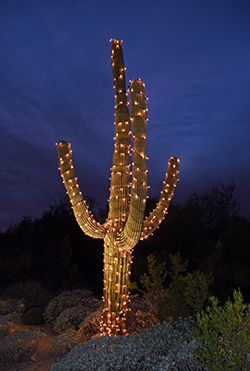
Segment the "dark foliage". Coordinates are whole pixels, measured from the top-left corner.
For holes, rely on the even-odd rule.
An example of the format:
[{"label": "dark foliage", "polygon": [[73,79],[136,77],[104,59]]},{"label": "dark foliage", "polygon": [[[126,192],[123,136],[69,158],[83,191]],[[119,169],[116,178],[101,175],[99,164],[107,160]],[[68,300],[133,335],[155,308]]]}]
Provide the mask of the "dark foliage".
[{"label": "dark foliage", "polygon": [[[240,204],[233,194],[236,188],[233,182],[226,185],[220,183],[210,186],[199,194],[195,192],[182,204],[172,203],[166,218],[158,230],[149,239],[139,242],[135,249],[132,270],[132,280],[139,281],[140,277],[147,270],[147,255],[154,254],[159,262],[166,262],[166,268],[169,272],[171,268],[170,254],[174,255],[178,253],[189,261],[188,272],[199,270],[212,273],[214,277],[213,292],[219,299],[224,301],[232,294],[234,289],[241,287],[244,297],[250,301],[250,221],[238,215]],[[166,286],[171,282],[166,279]]]},{"label": "dark foliage", "polygon": [[25,282],[29,280],[37,281],[51,291],[59,291],[65,288],[70,289],[88,286],[91,290],[95,291],[97,295],[101,295],[100,288],[102,284],[102,240],[95,241],[82,233],[74,217],[68,200],[63,198],[58,202],[54,202],[49,205],[49,210],[44,212],[41,218],[33,220],[31,217],[24,217],[17,226],[10,226],[6,232],[0,234],[0,280],[5,287],[16,282]]},{"label": "dark foliage", "polygon": [[[213,293],[223,301],[240,286],[246,300],[250,302],[250,221],[238,215],[240,205],[234,195],[235,187],[233,182],[226,185],[221,183],[213,184],[200,193],[193,192],[183,204],[172,203],[166,218],[158,230],[146,240],[139,242],[134,251],[134,261],[132,267],[132,281],[139,281],[141,275],[147,271],[147,258],[150,254],[154,254],[158,262],[166,262],[166,269],[170,272],[171,266],[170,254],[174,255],[179,252],[182,257],[189,260],[188,273],[197,270],[213,273],[214,278]],[[6,232],[0,233],[0,281],[4,288],[17,282],[26,282],[31,280],[41,283],[43,287],[51,291],[71,290],[81,288],[86,288],[94,292],[97,297],[101,298],[103,286],[102,278],[103,252],[103,241],[90,238],[82,233],[74,217],[68,200],[63,198],[58,202],[52,202],[49,206],[49,210],[44,212],[41,218],[34,220],[26,215],[17,225],[11,225]],[[107,215],[108,208],[99,208],[95,198],[88,198],[88,204],[97,219],[103,222]],[[152,197],[147,200],[146,216],[154,209],[157,200]],[[170,278],[166,278],[166,287],[170,282]]]}]

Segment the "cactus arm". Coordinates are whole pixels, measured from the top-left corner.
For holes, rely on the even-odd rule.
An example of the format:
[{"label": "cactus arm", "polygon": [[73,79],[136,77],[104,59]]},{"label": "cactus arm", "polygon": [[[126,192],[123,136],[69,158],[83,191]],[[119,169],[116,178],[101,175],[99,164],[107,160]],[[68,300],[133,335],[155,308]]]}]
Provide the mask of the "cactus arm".
[{"label": "cactus arm", "polygon": [[121,41],[117,39],[113,39],[111,42],[111,54],[113,78],[114,82],[115,96],[115,142],[111,175],[111,180],[109,204],[109,209],[108,222],[113,232],[121,230],[125,223],[128,212],[129,185],[130,169],[130,119],[127,100],[125,77],[125,69]]},{"label": "cactus arm", "polygon": [[[157,206],[147,219],[143,221],[146,202],[147,187],[146,144],[146,102],[144,85],[140,79],[133,80],[130,87],[131,118],[133,151],[132,160],[132,173],[130,173],[130,117],[128,108],[125,79],[125,71],[121,41],[117,39],[112,39],[111,46],[112,69],[115,93],[115,139],[111,176],[111,181],[108,218],[104,225],[97,223],[89,211],[80,191],[75,176],[72,162],[70,146],[66,141],[61,141],[58,145],[58,153],[61,175],[69,196],[76,219],[84,233],[95,238],[104,238],[104,269],[103,314],[100,325],[102,335],[109,334],[126,334],[125,322],[129,295],[128,288],[128,283],[130,279],[132,259],[132,250],[139,240],[147,237],[156,229],[163,219],[170,202],[176,184],[179,166],[179,160],[175,157],[169,158],[168,169],[161,197]],[[130,176],[132,174],[131,195],[129,195],[130,185]]]},{"label": "cactus arm", "polygon": [[131,111],[132,133],[133,154],[132,161],[132,181],[129,214],[123,231],[119,235],[117,239],[118,247],[123,249],[130,250],[136,245],[140,238],[146,203],[147,185],[147,173],[146,138],[146,123],[147,119],[146,110],[146,101],[144,84],[140,79],[136,79],[131,82],[130,89],[130,103]]},{"label": "cactus arm", "polygon": [[160,199],[156,207],[148,217],[144,221],[141,235],[140,240],[144,239],[154,232],[154,231],[160,224],[164,218],[170,203],[176,185],[179,169],[179,159],[174,156],[169,159],[168,164],[168,168],[163,188]]},{"label": "cactus arm", "polygon": [[66,141],[60,141],[57,146],[59,162],[59,167],[64,184],[71,202],[73,211],[76,219],[83,232],[88,235],[94,238],[104,238],[106,232],[106,228],[95,220],[89,210],[87,205],[83,198],[77,183],[77,178],[75,177],[74,170],[72,163],[70,144]]}]

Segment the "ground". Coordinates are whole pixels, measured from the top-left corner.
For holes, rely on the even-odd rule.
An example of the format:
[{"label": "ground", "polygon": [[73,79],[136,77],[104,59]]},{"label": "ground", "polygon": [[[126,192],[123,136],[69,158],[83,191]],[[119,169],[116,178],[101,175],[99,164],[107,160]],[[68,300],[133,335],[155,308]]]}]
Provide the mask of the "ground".
[{"label": "ground", "polygon": [[[66,354],[54,349],[51,344],[54,339],[56,335],[49,326],[45,325],[38,326],[22,326],[22,328],[26,328],[30,330],[35,331],[39,330],[46,334],[45,338],[41,340],[37,349],[30,358],[24,360],[8,368],[8,371],[45,371],[49,371],[52,364],[59,362],[63,358],[64,358]],[[7,371],[7,370],[0,370],[3,371]]]}]

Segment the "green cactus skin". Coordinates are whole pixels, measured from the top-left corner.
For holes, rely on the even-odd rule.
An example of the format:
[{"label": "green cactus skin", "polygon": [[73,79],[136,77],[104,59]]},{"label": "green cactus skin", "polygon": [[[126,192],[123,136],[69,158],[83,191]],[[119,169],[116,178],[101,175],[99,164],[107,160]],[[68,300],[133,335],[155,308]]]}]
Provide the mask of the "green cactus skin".
[{"label": "green cactus skin", "polygon": [[[160,200],[153,212],[143,221],[147,195],[146,130],[147,114],[145,90],[145,84],[139,79],[133,80],[130,85],[130,115],[128,107],[125,80],[125,71],[121,41],[114,38],[111,42],[111,55],[115,94],[115,141],[111,174],[111,181],[108,218],[103,225],[95,221],[82,196],[74,172],[72,161],[70,143],[61,140],[57,145],[60,170],[63,181],[68,193],[76,219],[83,232],[92,237],[104,239],[104,292],[103,296],[104,306],[100,327],[102,335],[109,334],[119,335],[126,334],[126,329],[125,325],[127,306],[129,300],[128,283],[130,279],[133,249],[137,243],[151,235],[164,218],[166,213],[176,185],[179,168],[179,160],[176,156],[169,159],[167,172]],[[130,138],[132,134],[132,172],[130,172]],[[130,185],[130,175],[133,179]]]}]

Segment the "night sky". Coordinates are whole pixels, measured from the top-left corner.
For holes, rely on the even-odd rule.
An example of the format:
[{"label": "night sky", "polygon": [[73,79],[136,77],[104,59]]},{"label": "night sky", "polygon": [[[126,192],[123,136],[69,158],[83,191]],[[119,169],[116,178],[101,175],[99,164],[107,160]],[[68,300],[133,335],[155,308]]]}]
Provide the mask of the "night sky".
[{"label": "night sky", "polygon": [[24,214],[39,218],[47,208],[51,200],[65,194],[58,167],[56,143],[63,139],[71,142],[74,167],[83,194],[93,196],[104,206],[109,196],[109,181],[114,142],[114,98],[109,39],[114,38],[122,39],[127,83],[134,78],[141,78],[146,85],[146,94],[149,98],[148,109],[147,143],[149,195],[159,197],[167,167],[168,158],[174,155],[181,159],[179,179],[173,201],[182,203],[192,191],[206,189],[208,183],[233,180],[238,189],[234,192],[242,203],[241,215],[250,216],[250,174],[249,170],[250,150],[250,0],[177,0],[147,1],[43,0],[0,0],[0,121],[1,143],[0,180],[0,229],[5,230],[13,217],[16,224]]}]

